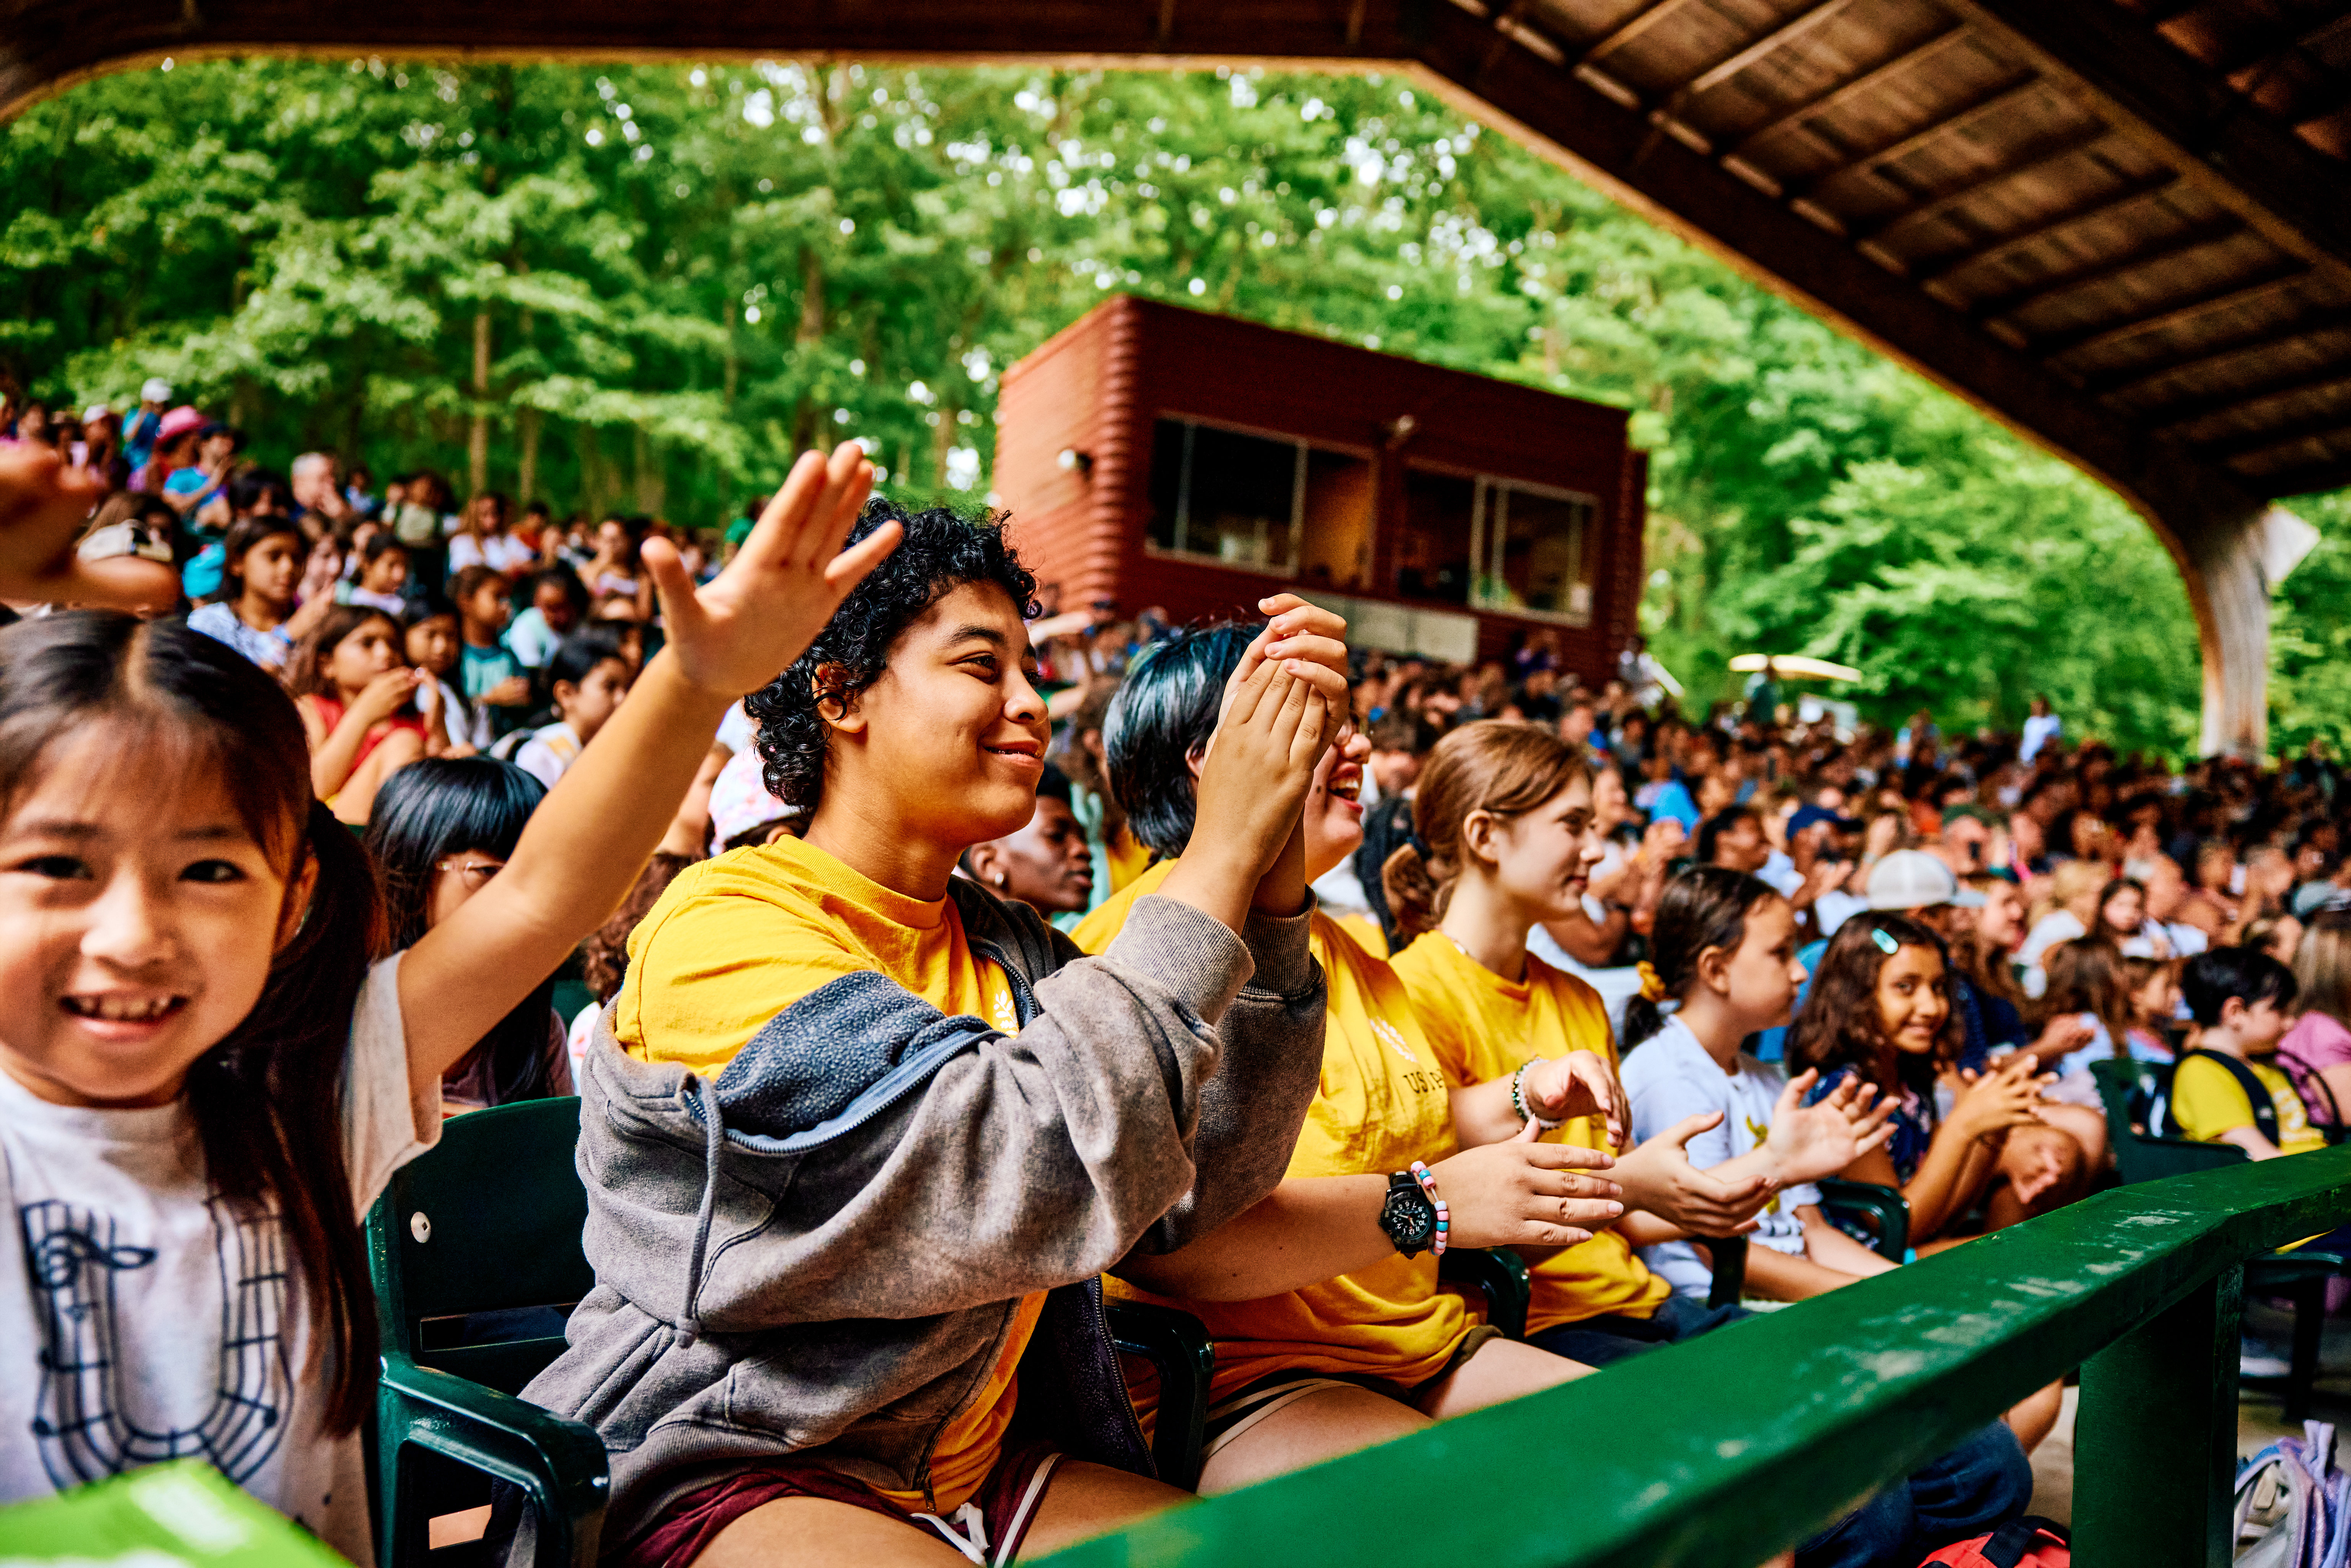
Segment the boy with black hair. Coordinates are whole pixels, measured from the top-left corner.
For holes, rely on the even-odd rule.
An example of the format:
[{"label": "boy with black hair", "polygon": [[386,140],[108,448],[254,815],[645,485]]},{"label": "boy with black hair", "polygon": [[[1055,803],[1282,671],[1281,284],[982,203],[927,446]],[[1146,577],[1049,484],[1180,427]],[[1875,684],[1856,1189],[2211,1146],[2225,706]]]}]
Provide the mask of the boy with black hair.
[{"label": "boy with black hair", "polygon": [[2178,1133],[2199,1141],[2231,1143],[2259,1161],[2325,1147],[2325,1138],[2312,1125],[2303,1102],[2284,1072],[2270,1061],[2289,1022],[2285,1013],[2296,994],[2297,983],[2288,967],[2253,947],[2222,947],[2199,955],[2189,962],[2181,977],[2180,988],[2198,1028],[2195,1048],[2183,1056],[2174,1074],[2168,1117]]}]

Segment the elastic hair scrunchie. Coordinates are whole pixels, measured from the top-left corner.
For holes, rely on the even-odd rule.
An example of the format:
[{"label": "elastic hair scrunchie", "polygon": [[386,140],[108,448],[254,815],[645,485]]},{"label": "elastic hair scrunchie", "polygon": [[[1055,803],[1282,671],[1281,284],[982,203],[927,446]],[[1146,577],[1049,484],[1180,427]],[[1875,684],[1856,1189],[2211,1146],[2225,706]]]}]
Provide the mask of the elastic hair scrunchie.
[{"label": "elastic hair scrunchie", "polygon": [[1666,999],[1669,994],[1667,987],[1656,970],[1649,962],[1644,960],[1636,963],[1636,973],[1640,986],[1640,997],[1654,1005]]}]

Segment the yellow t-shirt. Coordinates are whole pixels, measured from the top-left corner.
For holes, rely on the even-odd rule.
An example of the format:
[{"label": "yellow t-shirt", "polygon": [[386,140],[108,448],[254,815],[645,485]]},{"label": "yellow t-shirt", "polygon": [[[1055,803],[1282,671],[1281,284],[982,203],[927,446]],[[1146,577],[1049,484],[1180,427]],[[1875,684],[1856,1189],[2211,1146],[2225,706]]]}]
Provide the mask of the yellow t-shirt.
[{"label": "yellow t-shirt", "polygon": [[1110,873],[1110,892],[1115,894],[1133,883],[1152,866],[1152,852],[1136,839],[1129,828],[1123,823],[1118,833],[1105,847],[1105,856]]},{"label": "yellow t-shirt", "polygon": [[[1008,978],[998,966],[972,954],[953,901],[921,902],[872,882],[823,851],[788,837],[690,866],[673,882],[629,939],[630,966],[616,1008],[615,1031],[623,1048],[645,1061],[681,1062],[698,1073],[716,1074],[772,1018],[800,998],[847,974],[878,971],[950,1015],[979,1016],[1003,1033],[1017,1032],[1018,1019]],[[919,1491],[884,1494],[907,1510],[953,1511],[974,1495],[996,1462],[1018,1402],[1016,1368],[1041,1314],[1045,1295],[1023,1297],[998,1362],[970,1404],[949,1420],[933,1451],[930,1499]]]},{"label": "yellow t-shirt", "polygon": [[[2171,1089],[2173,1111],[2187,1135],[2199,1141],[2215,1141],[2231,1129],[2255,1126],[2254,1110],[2238,1080],[2219,1063],[2191,1056],[2179,1064]],[[2244,1063],[2271,1093],[2278,1127],[2278,1147],[2288,1155],[2325,1148],[2325,1137],[2311,1125],[2304,1104],[2285,1074],[2269,1062],[2248,1060]]]},{"label": "yellow t-shirt", "polygon": [[[1324,1052],[1318,1087],[1286,1171],[1286,1176],[1387,1176],[1419,1159],[1432,1164],[1456,1152],[1448,1086],[1398,979],[1389,967],[1318,911],[1310,922],[1310,948],[1325,971],[1328,1000]],[[1409,1387],[1442,1372],[1475,1322],[1461,1297],[1439,1288],[1434,1253],[1408,1259],[1395,1253],[1365,1269],[1281,1295],[1242,1301],[1166,1301],[1200,1317],[1217,1346],[1211,1396],[1219,1397],[1276,1372],[1297,1370],[1376,1376]],[[1113,936],[1134,903],[1163,883],[1173,862],[1162,862],[1088,917],[1073,935],[1081,946],[1096,952]],[[1165,1301],[1113,1278],[1105,1285],[1117,1299]],[[1140,1379],[1134,1390],[1139,1414],[1155,1406],[1155,1385]]]},{"label": "yellow t-shirt", "polygon": [[[1526,980],[1513,985],[1471,958],[1439,931],[1419,937],[1392,962],[1446,1071],[1458,1083],[1475,1084],[1506,1076],[1525,1061],[1588,1049],[1615,1063],[1615,1052],[1603,999],[1590,986],[1528,955]],[[1529,1332],[1604,1315],[1649,1317],[1671,1291],[1667,1280],[1651,1273],[1619,1232],[1607,1228],[1531,1266],[1533,1290]],[[1606,1147],[1606,1124],[1598,1117],[1583,1117],[1543,1136],[1545,1141],[1596,1148]]]}]

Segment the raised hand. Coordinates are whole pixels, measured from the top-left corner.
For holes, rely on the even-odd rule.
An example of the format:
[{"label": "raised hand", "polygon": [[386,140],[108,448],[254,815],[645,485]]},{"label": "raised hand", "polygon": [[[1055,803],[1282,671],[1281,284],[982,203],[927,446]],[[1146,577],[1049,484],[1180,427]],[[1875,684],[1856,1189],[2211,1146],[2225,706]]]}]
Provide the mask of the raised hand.
[{"label": "raised hand", "polygon": [[62,603],[136,611],[168,608],[177,587],[157,597],[162,578],[152,563],[131,555],[100,561],[83,561],[74,549],[82,527],[106,493],[103,482],[96,475],[67,465],[56,451],[39,444],[0,442],[0,601]]},{"label": "raised hand", "polygon": [[1521,1246],[1556,1248],[1578,1245],[1623,1213],[1622,1190],[1614,1180],[1577,1173],[1608,1169],[1614,1161],[1604,1151],[1533,1141],[1531,1132],[1508,1141],[1474,1147],[1437,1163],[1432,1169],[1451,1215],[1449,1245],[1469,1247]]},{"label": "raised hand", "polygon": [[674,546],[660,538],[647,540],[641,556],[659,597],[667,632],[666,649],[693,685],[734,698],[766,685],[804,652],[851,591],[895,548],[904,530],[892,521],[844,551],[842,545],[871,492],[874,472],[861,445],[845,442],[827,459],[813,451],[803,455],[732,561],[714,580],[697,590]]},{"label": "raised hand", "polygon": [[1692,1166],[1686,1146],[1691,1139],[1720,1124],[1720,1112],[1707,1112],[1688,1117],[1619,1158],[1614,1172],[1628,1206],[1645,1210],[1696,1236],[1719,1238],[1744,1231],[1775,1192],[1778,1185],[1761,1172],[1726,1178]]},{"label": "raised hand", "polygon": [[1810,1069],[1786,1083],[1774,1108],[1771,1128],[1763,1148],[1771,1160],[1775,1181],[1782,1186],[1803,1184],[1834,1175],[1849,1166],[1855,1159],[1885,1143],[1893,1134],[1891,1116],[1896,1103],[1852,1073],[1819,1103],[1806,1107],[1802,1098],[1817,1080],[1818,1071]]}]

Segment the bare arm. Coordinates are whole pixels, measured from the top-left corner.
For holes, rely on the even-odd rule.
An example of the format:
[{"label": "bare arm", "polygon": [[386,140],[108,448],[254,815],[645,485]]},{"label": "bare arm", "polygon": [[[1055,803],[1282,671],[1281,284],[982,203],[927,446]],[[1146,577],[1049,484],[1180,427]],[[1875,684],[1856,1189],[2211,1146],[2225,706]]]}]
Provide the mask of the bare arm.
[{"label": "bare arm", "polygon": [[1812,1262],[1846,1276],[1860,1276],[1889,1271],[1898,1266],[1844,1232],[1829,1220],[1818,1207],[1807,1205],[1797,1212],[1804,1227],[1806,1254]]},{"label": "bare arm", "polygon": [[[1594,1051],[1576,1051],[1561,1057],[1538,1059],[1527,1067],[1520,1087],[1527,1103],[1536,1115],[1550,1121],[1564,1121],[1595,1113],[1605,1117],[1612,1147],[1624,1147],[1627,1101],[1605,1059]],[[1465,1148],[1499,1143],[1520,1136],[1528,1125],[1512,1104],[1510,1074],[1481,1083],[1450,1090],[1449,1097],[1458,1140]]]},{"label": "bare arm", "polygon": [[2228,1129],[2217,1134],[2216,1141],[2228,1143],[2243,1149],[2252,1161],[2265,1161],[2282,1156],[2283,1152],[2251,1124]]},{"label": "bare arm", "polygon": [[630,696],[538,809],[500,876],[416,943],[400,966],[400,984],[413,1080],[437,1079],[616,907],[672,823],[726,707],[798,658],[856,582],[895,547],[901,530],[886,525],[845,552],[841,548],[871,488],[872,469],[858,446],[848,443],[826,460],[805,454],[726,573],[698,592],[664,540],[648,543],[647,566],[659,584],[672,635]]},{"label": "bare arm", "polygon": [[[1131,1255],[1116,1272],[1159,1293],[1201,1301],[1251,1300],[1297,1290],[1372,1266],[1395,1253],[1395,1245],[1379,1223],[1389,1183],[1382,1175],[1290,1178],[1251,1208],[1181,1249],[1155,1257]],[[1622,1210],[1612,1181],[1577,1172],[1605,1167],[1609,1156],[1600,1152],[1522,1139],[1457,1155],[1431,1168],[1450,1213],[1450,1245],[1475,1247],[1515,1245],[1559,1247],[1583,1241]]]}]

